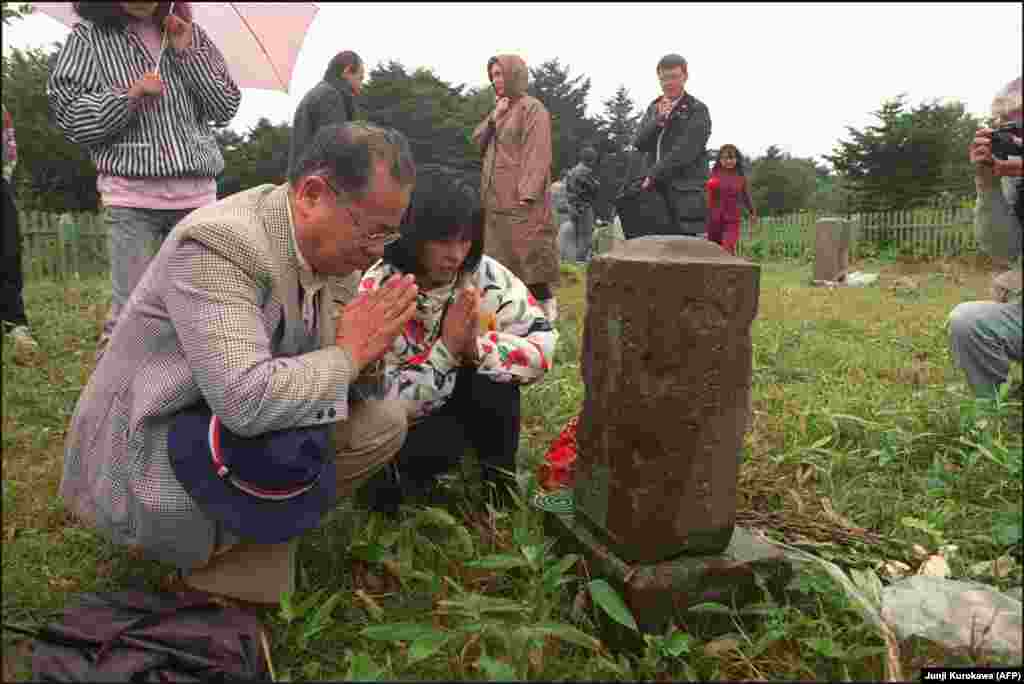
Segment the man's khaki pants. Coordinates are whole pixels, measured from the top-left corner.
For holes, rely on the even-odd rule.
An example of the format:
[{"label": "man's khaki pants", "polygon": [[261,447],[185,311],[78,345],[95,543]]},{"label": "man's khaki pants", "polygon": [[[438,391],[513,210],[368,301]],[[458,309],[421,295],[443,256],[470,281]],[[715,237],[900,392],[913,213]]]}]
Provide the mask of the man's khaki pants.
[{"label": "man's khaki pants", "polygon": [[[298,538],[278,544],[261,544],[245,541],[216,549],[208,564],[187,573],[183,581],[192,588],[255,603],[278,603],[281,593],[295,591],[295,554]],[[352,496],[361,484],[396,456],[405,439],[407,428],[407,410],[403,401],[369,400],[351,404],[349,419],[335,424],[337,492],[338,498]]]}]

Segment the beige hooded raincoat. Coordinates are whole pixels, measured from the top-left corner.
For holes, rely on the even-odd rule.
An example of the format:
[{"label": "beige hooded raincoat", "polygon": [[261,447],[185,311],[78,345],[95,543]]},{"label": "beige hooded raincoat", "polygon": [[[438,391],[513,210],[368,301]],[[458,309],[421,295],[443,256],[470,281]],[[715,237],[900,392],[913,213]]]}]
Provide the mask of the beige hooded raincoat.
[{"label": "beige hooded raincoat", "polygon": [[[491,130],[486,119],[474,130],[473,140],[483,155],[481,194],[486,213],[485,252],[507,267],[526,284],[557,284],[559,276],[557,232],[553,224],[550,192],[552,155],[550,115],[542,103],[527,94],[528,72],[525,62],[516,55],[497,55],[497,60],[505,77],[505,94],[510,100],[510,107]],[[524,199],[530,202],[525,207],[521,203]]]}]

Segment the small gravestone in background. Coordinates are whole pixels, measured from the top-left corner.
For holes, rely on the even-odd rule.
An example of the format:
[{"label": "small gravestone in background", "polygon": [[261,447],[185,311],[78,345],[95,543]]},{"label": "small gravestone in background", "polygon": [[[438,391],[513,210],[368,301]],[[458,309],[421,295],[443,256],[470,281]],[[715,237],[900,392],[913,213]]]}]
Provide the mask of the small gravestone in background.
[{"label": "small gravestone in background", "polygon": [[560,257],[561,261],[576,262],[576,245],[572,231],[572,224],[569,217],[569,209],[567,195],[564,181],[555,181],[549,186],[552,199],[552,218],[558,241]]},{"label": "small gravestone in background", "polygon": [[837,283],[845,281],[848,274],[850,252],[853,239],[853,225],[849,220],[834,218],[823,218],[817,221],[815,228],[815,258],[813,272],[813,281],[818,282]]},{"label": "small gravestone in background", "polygon": [[594,256],[602,254],[612,249],[617,241],[626,241],[619,217],[615,215],[610,223],[606,223],[602,225],[596,225],[594,231],[592,239],[592,255]]}]

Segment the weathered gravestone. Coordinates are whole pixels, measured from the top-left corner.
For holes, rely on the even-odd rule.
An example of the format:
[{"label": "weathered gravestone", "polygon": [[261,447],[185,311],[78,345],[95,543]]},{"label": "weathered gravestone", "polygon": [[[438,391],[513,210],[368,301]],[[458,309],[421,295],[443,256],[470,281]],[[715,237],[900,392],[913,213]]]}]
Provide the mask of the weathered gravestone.
[{"label": "weathered gravestone", "polygon": [[579,425],[573,515],[549,516],[549,529],[584,551],[590,562],[608,573],[608,578],[621,587],[642,628],[659,629],[674,611],[704,600],[729,601],[724,584],[753,590],[753,560],[780,561],[775,551],[751,548],[750,534],[734,534],[738,469],[743,437],[749,420],[752,367],[751,326],[758,308],[760,267],[726,252],[717,244],[693,237],[652,236],[616,243],[610,251],[593,259],[588,274],[587,305],[582,351],[585,398]]},{"label": "weathered gravestone", "polygon": [[834,218],[822,218],[815,225],[815,256],[813,281],[840,282],[845,281],[849,268],[849,257],[853,235],[853,225],[849,220]]},{"label": "weathered gravestone", "polygon": [[685,553],[717,553],[727,546],[733,530],[739,457],[748,416],[752,373],[751,325],[758,309],[759,266],[728,254],[714,243],[697,238],[653,236],[622,243],[592,263],[588,276],[587,307],[582,354],[582,369],[586,390],[579,430],[575,501],[576,512],[585,518],[622,558],[630,562],[653,563]]}]

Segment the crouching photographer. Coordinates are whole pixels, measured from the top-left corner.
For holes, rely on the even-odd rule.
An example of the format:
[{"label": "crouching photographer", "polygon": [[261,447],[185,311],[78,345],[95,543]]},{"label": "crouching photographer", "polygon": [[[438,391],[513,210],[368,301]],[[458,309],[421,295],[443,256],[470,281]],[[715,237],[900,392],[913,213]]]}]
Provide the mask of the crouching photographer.
[{"label": "crouching photographer", "polygon": [[993,300],[960,303],[949,315],[950,346],[953,357],[964,372],[976,396],[992,396],[1007,379],[1011,360],[1019,362],[1022,357],[1021,248],[1022,238],[1021,155],[1022,81],[1018,78],[997,94],[992,105],[992,116],[997,129],[985,128],[978,130],[969,148],[969,158],[974,163],[977,194],[975,209],[975,234],[981,249],[995,259],[1013,264],[1011,269],[997,276],[993,282]]}]

